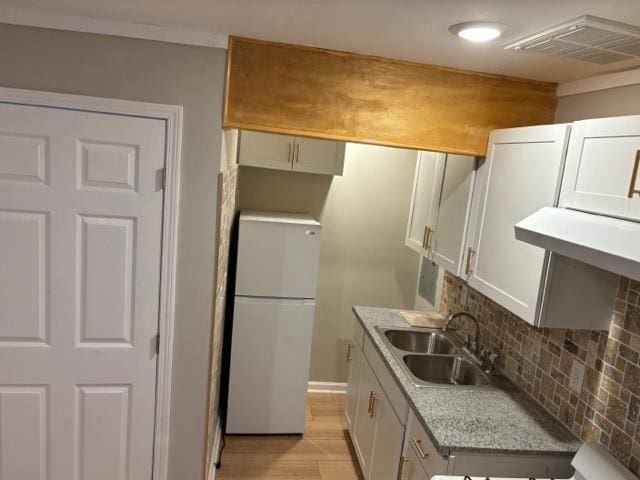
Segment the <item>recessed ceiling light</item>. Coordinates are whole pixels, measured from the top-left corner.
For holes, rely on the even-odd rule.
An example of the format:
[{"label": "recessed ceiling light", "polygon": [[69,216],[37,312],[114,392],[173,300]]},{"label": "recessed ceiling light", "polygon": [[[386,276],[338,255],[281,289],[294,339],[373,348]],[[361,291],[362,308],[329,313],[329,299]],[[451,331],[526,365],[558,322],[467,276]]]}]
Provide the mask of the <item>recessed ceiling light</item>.
[{"label": "recessed ceiling light", "polygon": [[467,22],[454,25],[449,28],[450,32],[466,40],[474,42],[487,42],[499,38],[506,29],[505,25],[494,22],[478,21],[474,21],[472,22]]}]

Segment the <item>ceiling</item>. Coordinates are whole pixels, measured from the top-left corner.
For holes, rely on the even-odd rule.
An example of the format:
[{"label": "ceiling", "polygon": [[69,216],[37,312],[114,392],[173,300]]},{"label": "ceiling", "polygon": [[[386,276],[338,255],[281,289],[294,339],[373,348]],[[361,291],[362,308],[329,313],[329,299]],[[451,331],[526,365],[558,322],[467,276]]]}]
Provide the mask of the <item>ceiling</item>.
[{"label": "ceiling", "polygon": [[[504,45],[527,35],[586,14],[593,15],[640,26],[640,0],[112,0],[0,0],[0,6],[35,8],[52,12],[177,27],[190,27],[213,32],[383,56],[393,58],[548,81],[562,82],[639,66],[639,63],[612,64],[604,67],[579,61],[554,58],[532,53],[505,52]],[[510,28],[504,37],[490,44],[470,44],[448,33],[449,25],[470,20],[489,20],[507,24]]]}]

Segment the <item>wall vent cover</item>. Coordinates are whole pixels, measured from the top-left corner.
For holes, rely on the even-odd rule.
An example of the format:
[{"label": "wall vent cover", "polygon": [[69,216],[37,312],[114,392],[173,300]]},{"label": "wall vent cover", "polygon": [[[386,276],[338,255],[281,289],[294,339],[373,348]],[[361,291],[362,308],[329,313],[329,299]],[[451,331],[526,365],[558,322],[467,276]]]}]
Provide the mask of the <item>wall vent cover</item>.
[{"label": "wall vent cover", "polygon": [[624,61],[640,59],[640,27],[635,26],[587,15],[540,32],[507,45],[504,49],[525,52],[534,52],[580,60],[592,63],[604,65]]}]

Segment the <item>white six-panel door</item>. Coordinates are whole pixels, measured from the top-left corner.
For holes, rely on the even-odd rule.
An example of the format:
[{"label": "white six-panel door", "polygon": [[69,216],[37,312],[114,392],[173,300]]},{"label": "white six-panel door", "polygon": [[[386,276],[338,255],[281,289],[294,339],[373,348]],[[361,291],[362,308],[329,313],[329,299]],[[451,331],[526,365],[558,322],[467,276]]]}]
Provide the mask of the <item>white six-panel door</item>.
[{"label": "white six-panel door", "polygon": [[165,124],[162,120],[0,103],[0,446],[0,478],[8,480],[149,480],[152,468],[162,217],[162,171],[165,155]]}]

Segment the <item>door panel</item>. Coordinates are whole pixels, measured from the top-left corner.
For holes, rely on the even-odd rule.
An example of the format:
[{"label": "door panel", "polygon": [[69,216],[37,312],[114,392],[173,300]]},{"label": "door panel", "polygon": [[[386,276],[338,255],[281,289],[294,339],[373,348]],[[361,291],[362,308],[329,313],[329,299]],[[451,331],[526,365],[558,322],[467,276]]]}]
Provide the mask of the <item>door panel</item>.
[{"label": "door panel", "polygon": [[240,135],[239,164],[241,165],[283,170],[291,170],[294,142],[294,137],[289,136],[249,131],[242,131]]},{"label": "door panel", "polygon": [[[0,438],[12,438],[11,442],[2,442],[0,453],[7,478],[61,480],[151,478],[156,378],[156,340],[158,321],[163,192],[157,181],[165,160],[165,121],[119,115],[0,103],[0,212],[0,347]],[[26,433],[17,438],[6,415],[19,419]],[[6,446],[12,443],[24,453],[17,456]],[[16,406],[12,399],[19,399],[25,406]],[[7,474],[19,470],[22,475]]]},{"label": "door panel", "polygon": [[46,386],[31,385],[27,386],[0,386],[0,446],[0,473],[3,479],[36,480],[46,480],[50,478],[50,472],[48,466],[48,458],[50,454],[48,425],[50,412],[47,407],[48,403],[48,391]]},{"label": "door panel", "polygon": [[76,471],[80,473],[79,478],[89,480],[124,480],[128,478],[127,471],[127,457],[129,453],[128,436],[128,430],[130,426],[130,403],[131,389],[130,385],[120,385],[98,386],[76,386],[76,444],[75,448],[76,464]]},{"label": "door panel", "polygon": [[302,137],[295,137],[295,160],[293,163],[293,170],[310,173],[325,174],[342,174],[342,162],[344,158],[345,148],[345,143],[343,142]]},{"label": "door panel", "polygon": [[390,403],[383,392],[381,390],[378,394],[378,400],[375,408],[374,417],[376,421],[375,446],[374,444],[369,480],[387,480],[397,478],[403,444],[404,430],[404,426],[397,417]]},{"label": "door panel", "polygon": [[379,396],[382,393],[375,376],[365,357],[362,356],[360,375],[360,382],[358,392],[358,405],[356,411],[355,424],[353,430],[353,435],[354,447],[358,456],[365,480],[369,478],[374,443],[375,429],[375,419],[370,417],[370,403],[371,395],[377,393]]},{"label": "door panel", "polygon": [[446,154],[422,151],[418,153],[414,183],[414,187],[405,243],[410,248],[423,255],[430,254],[425,247],[427,233],[426,228],[434,229],[436,225],[438,200],[440,195]]},{"label": "door panel", "polygon": [[565,125],[552,125],[499,130],[492,132],[487,158],[481,168],[488,171],[482,181],[479,210],[472,247],[475,252],[473,270],[468,281],[471,286],[531,324],[536,324],[539,297],[548,259],[544,250],[515,239],[514,224],[543,207],[557,204],[565,148],[569,127]]},{"label": "door panel", "polygon": [[[0,317],[0,346],[45,345],[48,341],[49,315],[47,298],[49,253],[48,217],[47,213],[0,210],[0,227],[3,237],[0,241]],[[18,256],[15,252],[22,252]]]},{"label": "door panel", "polygon": [[475,157],[448,154],[444,170],[444,176],[438,210],[438,216],[433,239],[433,261],[458,277],[461,273],[462,261],[473,188],[475,172]]},{"label": "door panel", "polygon": [[360,373],[362,358],[362,351],[360,346],[354,342],[350,348],[350,365],[347,386],[345,406],[345,415],[347,426],[351,431],[354,426],[358,402],[358,392],[360,380]]},{"label": "door panel", "polygon": [[633,173],[640,150],[640,116],[623,117],[587,120],[575,123],[573,128],[568,150],[565,176],[562,189],[561,206],[614,216],[640,219],[640,194],[630,195],[630,191],[639,188],[638,176],[633,180]]},{"label": "door panel", "polygon": [[80,277],[76,284],[82,289],[78,294],[79,299],[78,324],[78,336],[80,344],[87,342],[104,342],[130,345],[132,336],[133,298],[132,282],[133,272],[133,241],[135,233],[134,219],[101,217],[78,215],[80,245],[77,262]]}]

